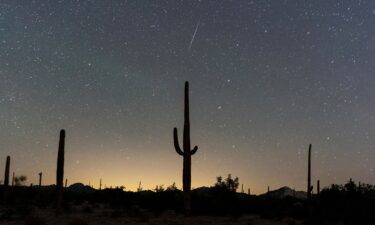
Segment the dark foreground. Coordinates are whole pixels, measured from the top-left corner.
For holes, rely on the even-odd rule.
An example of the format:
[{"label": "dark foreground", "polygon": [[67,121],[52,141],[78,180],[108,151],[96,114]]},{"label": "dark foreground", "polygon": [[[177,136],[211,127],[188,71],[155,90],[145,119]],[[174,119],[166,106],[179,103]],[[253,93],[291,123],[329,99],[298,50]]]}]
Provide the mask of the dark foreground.
[{"label": "dark foreground", "polygon": [[[258,196],[234,192],[229,189],[216,186],[212,187],[195,189],[192,193],[192,207],[193,215],[189,217],[183,216],[183,199],[182,192],[175,188],[159,189],[152,191],[127,192],[120,188],[96,190],[84,185],[72,186],[64,189],[64,198],[63,204],[58,213],[55,204],[56,194],[54,186],[44,187],[34,187],[16,186],[8,188],[6,203],[3,199],[0,205],[0,224],[51,225],[132,224],[197,224],[201,225],[208,224],[242,224],[246,225],[261,224],[308,224],[329,225],[333,224],[354,225],[375,225],[375,189],[372,185],[356,184],[350,180],[346,185],[334,185],[324,189],[318,194],[313,195],[310,201],[292,192],[292,196],[286,196],[281,192],[271,192]],[[0,186],[0,196],[4,196],[4,188]]]}]

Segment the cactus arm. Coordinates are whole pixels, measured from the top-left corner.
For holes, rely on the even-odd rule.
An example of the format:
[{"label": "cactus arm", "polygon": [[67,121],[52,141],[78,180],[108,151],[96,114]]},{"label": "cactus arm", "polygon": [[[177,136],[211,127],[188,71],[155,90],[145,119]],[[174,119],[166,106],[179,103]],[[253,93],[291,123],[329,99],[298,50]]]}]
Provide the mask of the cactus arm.
[{"label": "cactus arm", "polygon": [[174,145],[175,149],[178,154],[183,156],[184,154],[179,145],[177,130],[177,128],[174,128],[173,132],[174,140]]},{"label": "cactus arm", "polygon": [[195,146],[190,152],[191,155],[195,154],[197,151],[198,150],[198,146]]}]

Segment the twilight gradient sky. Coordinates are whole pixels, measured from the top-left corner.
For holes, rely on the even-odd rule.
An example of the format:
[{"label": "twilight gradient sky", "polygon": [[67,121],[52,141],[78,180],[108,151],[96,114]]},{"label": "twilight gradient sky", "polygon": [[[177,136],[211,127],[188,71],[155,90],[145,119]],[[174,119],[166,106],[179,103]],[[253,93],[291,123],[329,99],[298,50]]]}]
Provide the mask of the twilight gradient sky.
[{"label": "twilight gradient sky", "polygon": [[308,143],[313,144],[313,180],[320,179],[323,186],[333,183],[343,183],[350,178],[375,184],[375,156],[374,152],[375,118],[375,2],[371,0],[304,0],[119,0],[1,0],[0,5],[0,171],[2,175],[6,156],[12,155],[11,171],[28,176],[28,181],[36,184],[40,170],[44,173],[44,183],[53,183],[55,178],[58,136],[61,127],[67,130],[65,174],[70,183],[77,182],[91,183],[97,188],[100,177],[107,186],[123,185],[134,191],[141,180],[145,190],[161,184],[168,185],[174,182],[181,188],[182,158],[175,152],[172,141],[172,130],[176,125],[181,131],[183,124],[183,87],[185,79],[190,81],[192,145],[199,145],[198,153],[193,156],[192,174],[192,187],[213,185],[216,176],[231,173],[255,194],[286,185],[304,190],[306,185],[307,155]]}]

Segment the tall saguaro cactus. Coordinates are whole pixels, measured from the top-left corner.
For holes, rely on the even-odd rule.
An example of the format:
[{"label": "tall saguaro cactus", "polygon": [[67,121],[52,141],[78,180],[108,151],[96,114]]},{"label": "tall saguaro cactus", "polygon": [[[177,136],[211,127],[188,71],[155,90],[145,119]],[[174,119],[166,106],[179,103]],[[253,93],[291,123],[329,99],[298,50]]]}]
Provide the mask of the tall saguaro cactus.
[{"label": "tall saguaro cactus", "polygon": [[307,199],[309,200],[311,199],[311,195],[313,188],[313,186],[311,184],[311,150],[312,146],[310,143],[308,153],[308,172],[307,189]]},{"label": "tall saguaro cactus", "polygon": [[197,152],[198,148],[196,145],[193,149],[191,149],[190,136],[190,130],[189,107],[189,84],[186,80],[185,85],[185,91],[184,114],[184,119],[183,142],[183,148],[180,147],[178,137],[177,128],[174,128],[173,132],[174,142],[174,146],[177,153],[183,157],[183,185],[184,203],[185,215],[190,215],[191,211],[191,156]]},{"label": "tall saguaro cactus", "polygon": [[57,209],[60,210],[62,205],[62,196],[63,188],[64,168],[64,158],[65,138],[65,130],[62,129],[60,132],[59,146],[58,149],[57,165],[56,178],[57,199]]},{"label": "tall saguaro cactus", "polygon": [[5,171],[4,180],[3,194],[3,198],[4,204],[7,204],[8,198],[9,179],[10,167],[10,156],[7,156],[6,161]]},{"label": "tall saguaro cactus", "polygon": [[10,156],[7,156],[6,161],[5,171],[4,180],[4,187],[8,187],[9,185],[9,181],[10,165]]}]

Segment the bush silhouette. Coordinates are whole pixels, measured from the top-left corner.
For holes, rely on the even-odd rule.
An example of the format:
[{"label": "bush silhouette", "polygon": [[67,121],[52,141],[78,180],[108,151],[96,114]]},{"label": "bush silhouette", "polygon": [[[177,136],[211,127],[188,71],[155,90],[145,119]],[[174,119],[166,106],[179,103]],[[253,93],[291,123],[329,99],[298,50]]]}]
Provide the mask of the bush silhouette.
[{"label": "bush silhouette", "polygon": [[231,175],[232,174],[228,174],[228,177],[223,181],[222,177],[220,176],[216,177],[217,181],[214,186],[216,188],[233,192],[236,192],[239,186],[239,178],[237,177],[233,179]]},{"label": "bush silhouette", "polygon": [[27,182],[27,177],[23,175],[18,176],[14,177],[14,182],[16,186],[21,186],[25,185],[26,180]]}]

